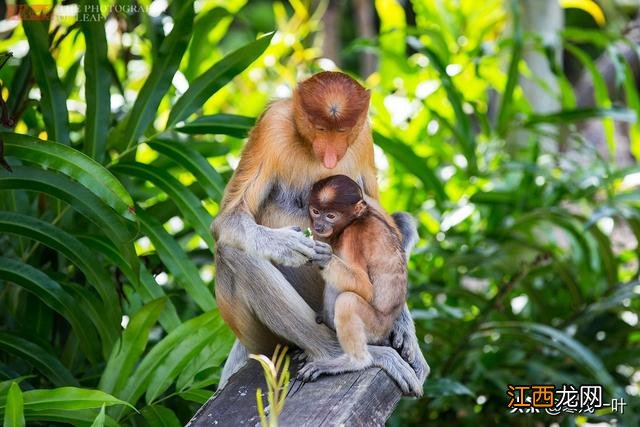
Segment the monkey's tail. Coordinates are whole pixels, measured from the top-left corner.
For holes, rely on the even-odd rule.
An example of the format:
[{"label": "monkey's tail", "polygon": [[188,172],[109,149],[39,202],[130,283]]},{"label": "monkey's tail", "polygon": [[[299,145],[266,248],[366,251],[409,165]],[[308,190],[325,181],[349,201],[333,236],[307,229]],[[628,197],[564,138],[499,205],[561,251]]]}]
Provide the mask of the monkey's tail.
[{"label": "monkey's tail", "polygon": [[402,236],[402,242],[403,248],[407,256],[408,257],[415,244],[418,239],[417,226],[415,219],[406,212],[397,212],[391,215]]}]

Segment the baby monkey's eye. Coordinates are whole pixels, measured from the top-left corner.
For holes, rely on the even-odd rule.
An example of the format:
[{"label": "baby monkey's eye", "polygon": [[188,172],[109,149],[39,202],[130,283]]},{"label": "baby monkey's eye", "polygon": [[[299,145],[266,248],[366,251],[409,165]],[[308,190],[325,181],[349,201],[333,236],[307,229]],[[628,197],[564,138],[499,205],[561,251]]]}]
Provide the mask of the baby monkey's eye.
[{"label": "baby monkey's eye", "polygon": [[319,215],[320,213],[317,209],[313,208],[312,209],[312,213],[315,215]]},{"label": "baby monkey's eye", "polygon": [[331,220],[335,219],[336,217],[336,215],[332,213],[330,213],[326,215],[327,218]]}]

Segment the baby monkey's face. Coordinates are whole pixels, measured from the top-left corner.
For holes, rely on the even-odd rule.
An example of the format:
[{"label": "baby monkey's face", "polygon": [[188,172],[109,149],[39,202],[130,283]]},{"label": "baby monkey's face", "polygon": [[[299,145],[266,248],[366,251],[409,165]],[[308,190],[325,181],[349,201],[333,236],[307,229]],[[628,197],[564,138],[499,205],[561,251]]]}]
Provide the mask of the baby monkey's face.
[{"label": "baby monkey's face", "polygon": [[336,210],[327,210],[311,205],[309,208],[310,217],[312,221],[312,229],[314,236],[323,239],[328,239],[335,233],[340,232],[344,227],[344,214]]},{"label": "baby monkey's face", "polygon": [[308,201],[309,205],[309,216],[311,220],[314,237],[325,241],[337,235],[355,219],[360,217],[365,213],[367,206],[363,199],[361,190],[357,183],[347,176],[341,175],[334,175],[319,181],[314,184],[310,192]]}]

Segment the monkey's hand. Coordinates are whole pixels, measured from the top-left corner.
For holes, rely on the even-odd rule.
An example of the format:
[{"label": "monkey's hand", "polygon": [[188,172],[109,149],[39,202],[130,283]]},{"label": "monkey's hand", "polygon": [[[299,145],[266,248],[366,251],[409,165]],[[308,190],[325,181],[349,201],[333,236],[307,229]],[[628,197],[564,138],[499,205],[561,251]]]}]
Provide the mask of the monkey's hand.
[{"label": "monkey's hand", "polygon": [[332,249],[330,245],[326,243],[318,241],[314,241],[315,243],[314,248],[315,254],[311,260],[314,264],[318,265],[321,269],[325,267],[330,261],[332,257]]},{"label": "monkey's hand", "polygon": [[304,236],[299,227],[288,227],[273,229],[266,227],[260,226],[258,235],[254,243],[254,250],[256,254],[277,264],[292,267],[298,267],[305,264],[316,256],[315,247],[316,243],[314,240]]},{"label": "monkey's hand", "polygon": [[414,370],[421,383],[423,383],[426,378],[429,374],[430,368],[423,355],[418,343],[415,330],[415,326],[412,319],[407,306],[405,304],[404,308],[399,317],[394,323],[390,337],[391,345]]}]

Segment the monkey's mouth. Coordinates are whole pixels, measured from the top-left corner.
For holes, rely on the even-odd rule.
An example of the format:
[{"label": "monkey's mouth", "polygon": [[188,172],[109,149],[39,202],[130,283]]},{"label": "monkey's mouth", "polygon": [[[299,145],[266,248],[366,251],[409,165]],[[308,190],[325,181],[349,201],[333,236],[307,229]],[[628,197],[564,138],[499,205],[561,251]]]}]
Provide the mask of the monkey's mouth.
[{"label": "monkey's mouth", "polygon": [[316,236],[322,238],[327,238],[331,236],[332,234],[332,230],[330,230],[322,233],[315,231],[312,233]]}]

